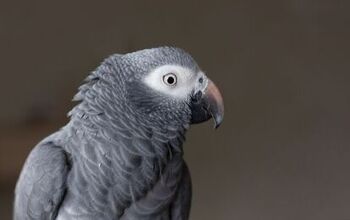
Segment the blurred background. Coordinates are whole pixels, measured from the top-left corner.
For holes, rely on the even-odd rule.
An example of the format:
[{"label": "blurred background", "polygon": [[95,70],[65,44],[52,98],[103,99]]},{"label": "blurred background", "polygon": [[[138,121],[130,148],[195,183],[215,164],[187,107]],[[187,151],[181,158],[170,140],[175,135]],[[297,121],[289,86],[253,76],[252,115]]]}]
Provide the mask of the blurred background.
[{"label": "blurred background", "polygon": [[343,220],[350,219],[350,63],[350,1],[312,0],[268,0],[196,1],[43,1],[2,1],[0,3],[0,101],[0,220],[11,219],[13,193],[16,180],[26,157],[32,148],[41,139],[67,123],[66,113],[75,105],[70,101],[85,77],[107,56],[113,53],[125,53],[145,48],[167,45],[181,47],[191,53],[205,72],[213,79],[221,90],[225,101],[225,119],[221,128],[214,132],[211,123],[193,126],[187,136],[185,147],[185,156],[192,174],[194,194],[192,205],[191,219],[289,220]]}]

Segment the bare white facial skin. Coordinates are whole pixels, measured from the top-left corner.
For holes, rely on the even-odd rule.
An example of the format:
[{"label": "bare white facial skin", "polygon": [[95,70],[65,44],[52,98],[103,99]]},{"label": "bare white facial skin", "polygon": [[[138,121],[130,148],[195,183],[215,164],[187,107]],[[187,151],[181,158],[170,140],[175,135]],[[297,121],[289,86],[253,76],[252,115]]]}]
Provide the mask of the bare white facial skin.
[{"label": "bare white facial skin", "polygon": [[[193,72],[192,70],[176,65],[164,65],[155,69],[147,75],[144,79],[144,83],[149,87],[157,91],[174,98],[181,99],[188,99],[192,91],[197,91],[205,89],[208,81],[207,78],[203,72]],[[174,81],[172,80],[168,81],[168,77],[175,78],[175,83],[168,83]],[[202,80],[198,79],[202,78]]]}]

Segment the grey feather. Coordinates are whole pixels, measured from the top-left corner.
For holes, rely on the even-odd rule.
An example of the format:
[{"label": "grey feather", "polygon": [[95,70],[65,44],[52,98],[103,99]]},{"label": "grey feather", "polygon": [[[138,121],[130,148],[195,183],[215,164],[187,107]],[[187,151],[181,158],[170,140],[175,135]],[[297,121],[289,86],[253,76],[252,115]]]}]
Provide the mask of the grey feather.
[{"label": "grey feather", "polygon": [[[108,58],[86,79],[85,84],[81,86],[74,100],[81,102],[69,112],[70,122],[59,131],[36,146],[28,158],[17,184],[14,214],[16,219],[87,219],[188,219],[190,206],[191,194],[190,178],[187,167],[183,159],[182,145],[185,139],[185,133],[189,126],[191,114],[188,103],[169,102],[140,84],[140,78],[156,66],[175,63],[198,71],[198,66],[188,54],[180,49],[164,47],[136,52],[124,55],[114,55]],[[170,110],[172,120],[168,120]]]},{"label": "grey feather", "polygon": [[18,182],[16,189],[16,197],[14,219],[18,220],[27,219],[55,219],[60,205],[65,194],[66,188],[66,180],[67,174],[70,168],[69,156],[60,147],[56,146],[51,142],[43,142],[34,149],[29,156],[26,162]]}]

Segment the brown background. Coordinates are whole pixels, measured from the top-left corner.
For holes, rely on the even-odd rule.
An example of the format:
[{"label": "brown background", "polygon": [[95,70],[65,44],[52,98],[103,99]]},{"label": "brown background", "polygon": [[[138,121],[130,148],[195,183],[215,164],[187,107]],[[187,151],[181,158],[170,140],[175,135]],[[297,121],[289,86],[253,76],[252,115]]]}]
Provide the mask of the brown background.
[{"label": "brown background", "polygon": [[350,220],[350,117],[350,76],[349,71],[350,1],[282,0],[274,1],[246,0],[221,2],[205,1],[111,1],[14,1],[0,2],[0,152],[0,219],[5,220],[11,217],[13,188],[20,169],[28,152],[41,139],[66,123],[65,113],[73,106],[70,100],[84,77],[96,67],[103,58],[113,53],[122,53],[155,46],[172,45],[184,48],[194,56],[200,65],[221,89],[225,100],[226,110],[225,120],[220,130],[213,132],[211,123],[195,126],[188,134],[188,140],[185,145],[185,153],[193,178],[194,195],[191,219],[292,220],[298,219],[313,220]]}]

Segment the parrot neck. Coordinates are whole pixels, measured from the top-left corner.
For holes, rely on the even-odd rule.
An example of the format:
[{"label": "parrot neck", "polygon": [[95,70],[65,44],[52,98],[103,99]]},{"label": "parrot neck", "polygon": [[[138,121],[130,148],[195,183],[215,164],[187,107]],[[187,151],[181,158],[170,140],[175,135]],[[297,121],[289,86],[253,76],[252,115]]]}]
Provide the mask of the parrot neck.
[{"label": "parrot neck", "polygon": [[117,148],[121,148],[121,145],[127,145],[127,150],[131,150],[135,154],[141,156],[149,156],[161,158],[165,163],[173,154],[183,154],[183,150],[182,146],[185,139],[185,135],[189,125],[181,126],[176,126],[175,124],[165,123],[160,120],[149,121],[144,118],[136,118],[127,108],[119,110],[118,114],[112,114],[116,111],[109,112],[107,107],[104,112],[95,112],[88,107],[87,103],[83,102],[75,107],[70,113],[71,119],[69,127],[82,136],[87,137],[90,139],[103,139],[111,143],[106,147]]}]

